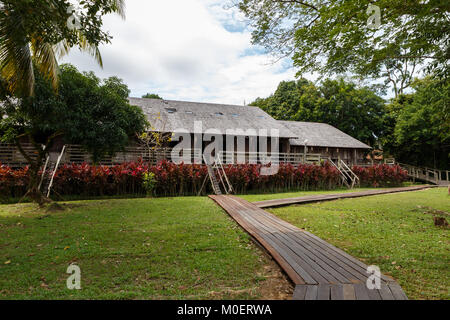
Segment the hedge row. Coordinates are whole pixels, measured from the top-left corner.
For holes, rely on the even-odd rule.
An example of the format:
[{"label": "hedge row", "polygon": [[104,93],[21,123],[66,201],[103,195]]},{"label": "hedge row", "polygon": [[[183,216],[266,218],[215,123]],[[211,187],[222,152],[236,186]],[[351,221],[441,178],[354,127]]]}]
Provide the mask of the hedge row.
[{"label": "hedge row", "polygon": [[397,165],[388,165],[384,164],[382,165],[377,165],[366,167],[353,166],[352,171],[359,177],[361,186],[370,187],[383,187],[398,186],[403,182],[407,180],[408,176],[407,171],[403,169]]},{"label": "hedge row", "polygon": [[[194,195],[198,193],[207,174],[207,166],[195,164],[176,164],[166,161],[162,161],[156,165],[150,166],[143,162],[133,162],[112,166],[95,166],[87,164],[66,164],[60,167],[55,175],[53,189],[58,195],[75,195],[90,196],[140,194],[146,194],[143,183],[145,173],[151,173],[154,180],[152,194],[160,196]],[[276,175],[260,175],[261,165],[248,164],[238,165],[225,165],[225,171],[232,185],[237,193],[260,192],[273,192],[291,190],[309,190],[332,189],[339,187],[341,183],[339,172],[326,162],[318,165],[301,164],[297,166],[289,164],[281,164]],[[354,172],[360,177],[362,186],[388,186],[399,185],[408,178],[406,172],[397,166],[380,165],[371,167],[353,167]],[[1,164],[0,169],[0,194],[4,197],[18,197],[24,194],[28,181],[28,168],[14,170]],[[208,180],[202,193],[211,193],[211,187]]]}]

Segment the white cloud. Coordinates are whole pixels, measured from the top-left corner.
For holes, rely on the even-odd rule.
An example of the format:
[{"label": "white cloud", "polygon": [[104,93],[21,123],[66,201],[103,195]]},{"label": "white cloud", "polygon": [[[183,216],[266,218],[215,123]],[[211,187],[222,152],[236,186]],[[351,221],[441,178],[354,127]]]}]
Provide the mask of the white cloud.
[{"label": "white cloud", "polygon": [[184,0],[150,1],[126,0],[126,21],[114,15],[105,17],[104,29],[109,31],[113,37],[112,43],[101,47],[104,69],[99,68],[92,57],[75,49],[61,62],[71,62],[81,70],[93,70],[100,78],[115,75],[125,80],[132,92],[131,96],[140,96],[148,92],[157,93],[167,99],[243,104],[244,99],[247,103],[259,96],[267,96],[273,92],[280,81],[294,78],[294,69],[286,69],[281,62],[271,64],[270,56],[263,54],[244,55],[254,49],[250,43],[250,32],[244,28],[243,18],[236,8],[226,9],[222,1],[212,0]]}]

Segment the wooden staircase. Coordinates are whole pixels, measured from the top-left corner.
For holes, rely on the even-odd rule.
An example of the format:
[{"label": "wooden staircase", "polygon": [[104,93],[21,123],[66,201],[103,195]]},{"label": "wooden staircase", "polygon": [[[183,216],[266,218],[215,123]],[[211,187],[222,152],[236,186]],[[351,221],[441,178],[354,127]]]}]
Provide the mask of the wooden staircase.
[{"label": "wooden staircase", "polygon": [[[220,157],[216,156],[213,163],[207,163],[205,156],[202,156],[208,172],[208,176],[212,186],[213,192],[217,195],[223,195],[221,185],[225,194],[229,194],[233,192],[233,189],[229,181],[222,164]],[[205,179],[199,192],[197,193],[200,195],[206,181],[207,177]],[[217,176],[219,179],[218,181]],[[220,179],[220,184],[219,182]]]},{"label": "wooden staircase", "polygon": [[58,159],[51,159],[53,158],[49,155],[46,160],[42,171],[41,178],[39,185],[39,188],[43,194],[47,197],[49,197],[50,196],[51,188],[53,184],[53,180],[60,163],[60,162],[65,150],[65,145],[64,145],[61,152],[57,158]]},{"label": "wooden staircase", "polygon": [[207,164],[206,164],[208,172],[208,174],[213,190],[216,195],[222,195],[222,193],[215,173],[211,165]]},{"label": "wooden staircase", "polygon": [[348,187],[350,189],[354,188],[355,186],[359,184],[359,178],[343,160],[338,160],[337,164],[330,159],[328,157],[327,161],[331,163],[339,172],[341,176],[342,183]]}]

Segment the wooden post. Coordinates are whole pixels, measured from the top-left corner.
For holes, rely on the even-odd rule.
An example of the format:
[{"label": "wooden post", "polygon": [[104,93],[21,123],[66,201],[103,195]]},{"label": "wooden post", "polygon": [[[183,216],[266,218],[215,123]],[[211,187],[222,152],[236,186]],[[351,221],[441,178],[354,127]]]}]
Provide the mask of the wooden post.
[{"label": "wooden post", "polygon": [[304,152],[303,163],[306,163],[306,159],[307,149],[307,144],[305,141],[304,148]]}]

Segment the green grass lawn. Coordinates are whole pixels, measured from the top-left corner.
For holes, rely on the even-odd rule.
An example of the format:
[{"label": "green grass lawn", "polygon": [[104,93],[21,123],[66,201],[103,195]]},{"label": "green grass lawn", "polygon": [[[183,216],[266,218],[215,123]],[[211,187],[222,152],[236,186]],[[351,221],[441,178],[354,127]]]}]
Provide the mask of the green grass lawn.
[{"label": "green grass lawn", "polygon": [[[62,203],[64,210],[43,210],[30,203],[0,205],[0,299],[234,299],[289,298],[293,287],[280,272],[278,268],[222,210],[206,197],[179,197],[173,198],[109,199],[105,200],[73,201]],[[369,264],[379,265],[382,271],[396,278],[411,299],[449,299],[449,246],[448,229],[434,227],[431,211],[447,217],[450,210],[450,199],[445,188],[308,204],[269,210],[282,218],[323,238]],[[349,191],[361,191],[365,189],[312,192],[299,192],[241,196],[250,201]],[[81,267],[81,290],[67,290],[66,285],[66,269],[72,261]]]},{"label": "green grass lawn", "polygon": [[[435,227],[432,213],[445,217],[449,222],[450,206],[450,197],[446,188],[436,188],[426,190],[391,194],[352,199],[346,199],[270,209],[269,211],[281,218],[299,227],[309,231],[339,247],[368,264],[378,265],[383,273],[393,276],[401,285],[410,299],[450,299],[450,249],[449,228]],[[263,198],[252,199],[259,200]]]},{"label": "green grass lawn", "polygon": [[[277,298],[276,292],[289,291],[290,284],[274,264],[251,241],[248,235],[244,232],[216,205],[207,197],[181,197],[175,198],[98,200],[92,201],[76,201],[64,203],[65,210],[40,210],[33,204],[0,205],[0,299],[151,299],[234,299]],[[66,285],[66,269],[72,261],[81,267],[81,290],[67,290]]]}]

